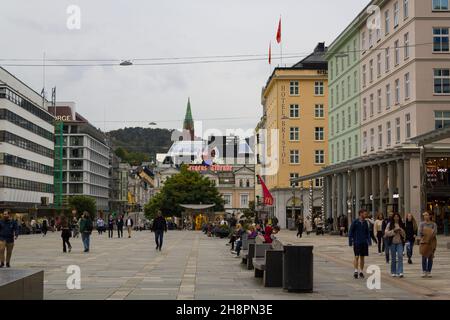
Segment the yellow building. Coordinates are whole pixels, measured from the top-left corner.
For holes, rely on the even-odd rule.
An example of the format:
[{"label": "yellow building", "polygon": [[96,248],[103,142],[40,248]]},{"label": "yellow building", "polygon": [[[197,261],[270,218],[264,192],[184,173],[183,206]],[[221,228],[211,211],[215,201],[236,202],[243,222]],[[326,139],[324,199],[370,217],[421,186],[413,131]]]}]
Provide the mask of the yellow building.
[{"label": "yellow building", "polygon": [[[322,180],[317,180],[292,187],[290,179],[317,172],[328,163],[328,154],[327,145],[328,127],[327,116],[328,112],[327,69],[327,63],[325,57],[326,48],[324,43],[319,43],[312,54],[291,67],[279,67],[274,70],[262,92],[262,103],[264,111],[262,122],[265,130],[258,129],[259,141],[263,140],[266,149],[261,161],[266,170],[259,171],[274,198],[274,204],[270,209],[270,213],[278,218],[281,227],[292,227],[294,219],[303,212],[304,216],[314,215],[322,209]],[[263,162],[270,163],[269,170]],[[278,170],[273,170],[277,164]]]}]

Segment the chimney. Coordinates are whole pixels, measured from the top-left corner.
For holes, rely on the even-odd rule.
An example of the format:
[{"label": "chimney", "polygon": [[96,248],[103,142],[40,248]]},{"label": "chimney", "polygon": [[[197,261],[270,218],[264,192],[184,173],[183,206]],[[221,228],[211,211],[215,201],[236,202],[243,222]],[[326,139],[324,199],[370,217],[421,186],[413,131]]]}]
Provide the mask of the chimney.
[{"label": "chimney", "polygon": [[324,52],[325,50],[325,42],[319,42],[314,50],[314,52]]}]

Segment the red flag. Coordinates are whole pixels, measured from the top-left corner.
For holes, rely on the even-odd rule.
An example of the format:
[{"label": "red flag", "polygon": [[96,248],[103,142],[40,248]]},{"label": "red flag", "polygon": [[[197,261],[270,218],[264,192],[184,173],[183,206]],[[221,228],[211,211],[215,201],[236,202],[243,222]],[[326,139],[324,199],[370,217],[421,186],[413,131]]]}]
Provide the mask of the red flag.
[{"label": "red flag", "polygon": [[278,23],[278,28],[276,37],[277,43],[280,43],[281,41],[281,18],[280,16],[279,25]]},{"label": "red flag", "polygon": [[274,200],[273,197],[262,179],[261,176],[257,175],[258,179],[259,180],[262,187],[263,193],[263,203],[270,206],[273,205]]},{"label": "red flag", "polygon": [[271,41],[269,44],[269,54],[268,61],[270,65],[271,63]]}]

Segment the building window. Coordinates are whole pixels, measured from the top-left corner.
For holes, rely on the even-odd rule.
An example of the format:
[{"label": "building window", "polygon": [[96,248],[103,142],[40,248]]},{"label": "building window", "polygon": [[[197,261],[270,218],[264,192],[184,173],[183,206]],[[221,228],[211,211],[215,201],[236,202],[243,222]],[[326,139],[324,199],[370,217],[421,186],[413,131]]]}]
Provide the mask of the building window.
[{"label": "building window", "polygon": [[366,36],[365,32],[362,32],[361,39],[361,47],[362,51],[365,51],[366,49],[365,36]]},{"label": "building window", "polygon": [[342,110],[342,130],[345,131],[345,112],[346,111]]},{"label": "building window", "polygon": [[331,162],[334,163],[335,162],[334,153],[334,146],[332,143],[331,148]]},{"label": "building window", "polygon": [[247,194],[241,194],[240,196],[241,208],[247,208],[249,203],[249,195]]},{"label": "building window", "polygon": [[390,49],[389,47],[385,49],[385,71],[386,73],[389,72],[390,68]]},{"label": "building window", "polygon": [[299,105],[297,104],[294,104],[290,105],[290,118],[299,118]]},{"label": "building window", "polygon": [[315,164],[323,164],[325,163],[325,159],[324,150],[315,150]]},{"label": "building window", "polygon": [[373,45],[373,39],[372,30],[369,30],[368,33],[369,43],[369,47],[370,49]]},{"label": "building window", "polygon": [[450,94],[450,69],[434,69],[434,93],[437,94],[446,94],[446,95]]},{"label": "building window", "polygon": [[409,113],[405,115],[406,132],[406,137],[407,139],[411,137],[411,117]]},{"label": "building window", "polygon": [[391,145],[392,139],[391,126],[391,122],[389,122],[391,121],[387,122],[386,126],[387,134],[387,146],[389,147]]},{"label": "building window", "polygon": [[351,107],[348,107],[347,112],[348,124],[348,128],[350,128],[352,124],[351,123]]},{"label": "building window", "polygon": [[299,94],[299,82],[297,81],[290,81],[290,95],[293,96],[298,96]]},{"label": "building window", "polygon": [[378,113],[381,113],[382,111],[382,90],[380,89],[378,89],[377,94],[377,105]]},{"label": "building window", "polygon": [[330,108],[332,109],[334,106],[334,89],[330,89]]},{"label": "building window", "polygon": [[395,66],[399,65],[400,57],[400,52],[399,41],[397,41],[399,40],[395,41],[394,46],[394,50],[395,48],[394,53],[395,53],[394,58],[394,62]]},{"label": "building window", "polygon": [[363,100],[363,120],[366,120],[367,118],[367,100],[365,97]]},{"label": "building window", "polygon": [[347,78],[347,97],[349,98],[351,94],[351,78],[349,75]]},{"label": "building window", "polygon": [[380,52],[377,56],[377,77],[380,77],[381,75],[381,54]]},{"label": "building window", "polygon": [[433,28],[433,52],[449,52],[449,28],[442,28],[438,27],[440,28]]},{"label": "building window", "polygon": [[335,134],[335,130],[333,129],[335,129],[334,124],[334,117],[331,117],[331,122],[330,120],[331,126],[331,134],[333,135]]},{"label": "building window", "polygon": [[436,11],[448,11],[449,9],[449,0],[433,0],[433,10]]},{"label": "building window", "polygon": [[339,133],[340,131],[340,125],[339,114],[337,114],[336,117],[336,132]]},{"label": "building window", "polygon": [[450,111],[435,111],[435,128],[438,129],[449,128],[450,126]]},{"label": "building window", "polygon": [[299,141],[299,127],[290,127],[290,141]]},{"label": "building window", "polygon": [[348,45],[347,48],[347,67],[351,66],[350,65],[350,45]]},{"label": "building window", "polygon": [[299,150],[290,150],[290,163],[293,164],[298,164],[300,163],[299,154]]},{"label": "building window", "polygon": [[344,102],[345,98],[345,81],[342,81],[341,85],[342,95],[342,99]]},{"label": "building window", "polygon": [[322,127],[315,127],[315,141],[324,141],[324,128]]},{"label": "building window", "polygon": [[367,80],[366,73],[366,65],[363,65],[362,71],[363,79],[363,87],[367,86],[366,85]]},{"label": "building window", "polygon": [[409,16],[409,0],[403,0],[403,5],[404,19],[407,19]]},{"label": "building window", "polygon": [[373,70],[374,66],[373,64],[373,60],[370,60],[369,65],[369,76],[370,82],[373,82],[374,74]]},{"label": "building window", "polygon": [[389,10],[386,10],[385,13],[385,33],[386,35],[389,34],[390,28],[390,19]]},{"label": "building window", "polygon": [[355,145],[355,157],[358,156],[358,150],[359,144],[358,135],[355,135],[355,143],[354,141]]},{"label": "building window", "polygon": [[350,136],[348,139],[348,146],[349,144],[348,153],[348,158],[350,159],[352,156],[352,139]]},{"label": "building window", "polygon": [[330,61],[330,68],[329,66],[330,70],[330,77],[332,81],[334,78],[334,66],[333,61]]},{"label": "building window", "polygon": [[382,133],[382,125],[379,125],[378,128],[378,149],[381,149],[382,147],[383,142]]},{"label": "building window", "polygon": [[410,73],[406,73],[404,78],[405,80],[405,99],[409,99],[410,97],[410,91],[411,93],[410,86]]},{"label": "building window", "polygon": [[399,16],[400,10],[398,1],[394,3],[394,28],[398,27],[399,23]]},{"label": "building window", "polygon": [[373,151],[374,151],[375,147],[375,132],[374,128],[371,128],[370,131],[370,150]]},{"label": "building window", "polygon": [[338,83],[336,86],[336,104],[339,105],[340,101],[339,92],[340,88]]},{"label": "building window", "polygon": [[395,104],[400,104],[400,80],[398,79],[396,80],[395,81]]},{"label": "building window", "polygon": [[346,148],[346,140],[342,140],[342,160],[345,161],[346,153],[345,154]]},{"label": "building window", "polygon": [[337,148],[336,153],[337,162],[340,162],[340,144],[338,141],[336,144],[336,150]]},{"label": "building window", "polygon": [[322,104],[316,104],[315,107],[315,118],[324,118],[324,105]]},{"label": "building window", "polygon": [[357,57],[357,41],[355,38],[353,41],[353,61],[356,61]]},{"label": "building window", "polygon": [[316,188],[322,188],[323,186],[323,178],[317,178],[314,180],[314,184]]},{"label": "building window", "polygon": [[357,125],[358,123],[358,107],[357,103],[355,103],[354,108],[354,124]]},{"label": "building window", "polygon": [[322,96],[324,95],[324,82],[320,81],[316,81],[315,84],[315,95]]},{"label": "building window", "polygon": [[297,187],[299,186],[299,182],[298,181],[296,182],[292,182],[293,179],[298,179],[299,177],[299,173],[290,173],[290,181],[291,181],[290,185],[293,186]]},{"label": "building window", "polygon": [[358,74],[356,70],[354,73],[354,93],[357,93],[357,90],[359,86],[358,85],[358,78],[357,76]]},{"label": "building window", "polygon": [[232,195],[230,194],[224,194],[223,197],[224,201],[224,205],[227,206],[232,206]]},{"label": "building window", "polygon": [[391,105],[391,93],[390,84],[389,84],[387,85],[386,86],[386,109],[389,109]]},{"label": "building window", "polygon": [[400,143],[401,137],[401,131],[400,122],[400,118],[396,118],[395,123],[396,121],[396,142],[397,144]]},{"label": "building window", "polygon": [[367,133],[365,130],[363,133],[363,152],[366,153],[367,153]]},{"label": "building window", "polygon": [[373,117],[374,115],[374,95],[372,94],[370,94],[370,117]]},{"label": "building window", "polygon": [[404,36],[404,58],[405,60],[409,58],[410,54],[409,36],[409,33],[406,33]]}]

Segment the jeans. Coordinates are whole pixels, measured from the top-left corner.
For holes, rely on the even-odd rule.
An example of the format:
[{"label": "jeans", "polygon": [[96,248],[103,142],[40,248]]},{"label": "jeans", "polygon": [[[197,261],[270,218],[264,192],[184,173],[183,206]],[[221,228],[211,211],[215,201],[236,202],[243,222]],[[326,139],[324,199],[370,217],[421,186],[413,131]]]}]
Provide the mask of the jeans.
[{"label": "jeans", "polygon": [[399,244],[393,244],[390,246],[391,254],[391,273],[394,274],[398,274],[396,275],[403,273],[403,244],[401,243]]},{"label": "jeans", "polygon": [[90,234],[86,232],[85,231],[82,235],[82,240],[84,247],[85,251],[89,251],[90,243]]},{"label": "jeans", "polygon": [[406,250],[406,251],[408,259],[411,259],[413,254],[414,240],[410,240],[406,241],[406,246],[405,244]]},{"label": "jeans", "polygon": [[390,260],[390,247],[388,241],[387,237],[386,239],[385,237],[383,243],[384,241],[385,252],[386,262],[389,262]]},{"label": "jeans", "polygon": [[378,243],[377,241],[378,247],[378,252],[381,253],[385,251],[385,242],[383,240],[383,233],[380,231],[377,232],[377,237]]},{"label": "jeans", "polygon": [[161,248],[163,243],[163,240],[164,230],[157,230],[153,231],[155,232],[155,241],[158,248]]},{"label": "jeans", "polygon": [[431,272],[432,270],[433,262],[433,258],[429,258],[422,256],[422,268],[423,272]]},{"label": "jeans", "polygon": [[236,251],[238,257],[240,254],[240,253],[242,246],[242,240],[237,240],[236,243]]}]

